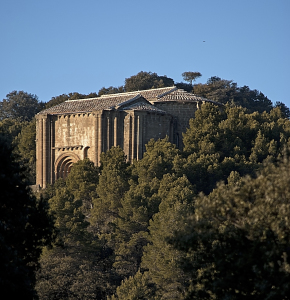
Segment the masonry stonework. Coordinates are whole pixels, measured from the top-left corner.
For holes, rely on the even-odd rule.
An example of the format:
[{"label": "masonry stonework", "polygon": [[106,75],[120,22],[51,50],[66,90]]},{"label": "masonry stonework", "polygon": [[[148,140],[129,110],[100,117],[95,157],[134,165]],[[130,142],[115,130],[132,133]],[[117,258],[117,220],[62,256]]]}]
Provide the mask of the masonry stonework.
[{"label": "masonry stonework", "polygon": [[156,140],[168,136],[170,141],[182,149],[182,133],[186,131],[190,119],[194,118],[196,110],[205,102],[210,102],[220,105],[216,102],[211,101],[186,92],[175,87],[156,89],[119,94],[105,95],[97,98],[70,100],[40,112],[36,117],[36,184],[43,188],[52,183],[59,178],[66,178],[75,162],[88,158],[98,166],[101,153],[107,151],[113,146],[120,146],[124,151],[128,161],[138,160],[142,158],[145,151],[145,146],[151,138]]}]

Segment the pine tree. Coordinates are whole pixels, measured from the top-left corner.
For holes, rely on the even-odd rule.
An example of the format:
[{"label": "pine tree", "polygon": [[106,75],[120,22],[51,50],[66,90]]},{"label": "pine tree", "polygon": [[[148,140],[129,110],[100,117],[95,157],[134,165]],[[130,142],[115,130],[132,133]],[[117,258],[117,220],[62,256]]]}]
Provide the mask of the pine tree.
[{"label": "pine tree", "polygon": [[290,226],[289,222],[290,216],[290,188],[289,176],[290,164],[289,159],[285,158],[276,165],[268,163],[255,179],[248,176],[241,179],[235,184],[226,185],[222,184],[208,196],[200,195],[195,202],[195,212],[184,221],[184,229],[176,232],[173,244],[179,249],[185,251],[186,257],[181,260],[184,270],[191,276],[187,299],[287,299],[290,292],[289,286],[290,270]]},{"label": "pine tree", "polygon": [[91,228],[90,225],[91,212],[93,201],[97,196],[96,192],[99,176],[99,171],[90,160],[86,159],[74,164],[66,180],[60,179],[53,187],[49,187],[45,194],[49,198],[50,210],[55,219],[55,225],[58,231],[58,237],[57,242],[52,249],[45,249],[41,259],[41,264],[42,268],[37,274],[37,289],[40,299],[106,299],[113,291],[120,280],[112,268],[113,259],[112,255],[112,251],[106,244],[104,240],[100,240]]},{"label": "pine tree", "polygon": [[197,191],[202,191],[207,194],[210,193],[218,181],[225,181],[232,171],[237,172],[242,176],[249,174],[254,176],[256,170],[261,167],[263,160],[268,159],[276,160],[281,154],[284,148],[290,142],[290,124],[289,120],[284,118],[280,108],[275,108],[269,112],[257,113],[259,112],[247,113],[245,108],[226,105],[223,111],[218,109],[220,108],[210,104],[205,104],[196,113],[196,117],[190,121],[190,127],[184,135],[184,145],[185,157],[180,157],[175,160],[174,170],[180,175],[186,174],[191,183],[195,185]]},{"label": "pine tree", "polygon": [[156,141],[152,140],[147,144],[143,159],[135,163],[132,168],[132,180],[129,181],[130,187],[121,200],[121,206],[118,211],[118,217],[115,221],[114,235],[116,260],[114,266],[122,276],[126,277],[134,275],[140,267],[141,259],[143,252],[143,248],[148,242],[147,236],[149,221],[157,211],[161,200],[157,194],[161,180],[164,174],[173,173],[173,163],[174,159],[179,152],[175,145],[171,144],[166,137],[166,139]]},{"label": "pine tree", "polygon": [[35,283],[35,272],[39,266],[38,261],[41,254],[42,247],[50,244],[52,240],[53,226],[50,218],[47,213],[46,203],[41,199],[37,200],[31,193],[23,172],[12,153],[12,149],[8,145],[4,135],[0,135],[0,186],[1,190],[0,205],[0,250],[1,254],[0,259],[0,286],[4,296],[14,299],[32,299],[35,295],[34,287]]},{"label": "pine tree", "polygon": [[130,173],[129,169],[129,165],[126,161],[125,155],[123,151],[120,147],[113,147],[108,151],[102,154],[100,160],[101,165],[100,167],[101,171],[96,191],[98,196],[93,199],[93,206],[90,219],[91,227],[99,236],[105,235],[110,233],[112,229],[112,224],[118,216],[118,210],[121,206],[121,200],[124,194],[129,188],[128,182]]},{"label": "pine tree", "polygon": [[178,230],[183,227],[183,223],[187,215],[194,210],[193,199],[194,195],[191,184],[188,181],[185,176],[177,178],[175,175],[165,174],[161,182],[158,194],[161,200],[158,213],[156,213],[150,221],[149,232],[149,242],[144,249],[141,266],[143,269],[148,270],[148,275],[151,281],[156,287],[156,295],[158,299],[183,299],[188,282],[188,278],[179,265],[180,257],[185,257],[184,253],[179,250],[175,249],[172,245],[168,244],[168,240],[173,237]]}]

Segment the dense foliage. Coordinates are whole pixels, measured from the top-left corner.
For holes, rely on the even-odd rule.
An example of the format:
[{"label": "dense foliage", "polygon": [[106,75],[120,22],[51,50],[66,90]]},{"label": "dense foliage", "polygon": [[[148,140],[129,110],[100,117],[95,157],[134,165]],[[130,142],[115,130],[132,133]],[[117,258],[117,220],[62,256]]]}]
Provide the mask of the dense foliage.
[{"label": "dense foliage", "polygon": [[206,84],[198,84],[194,85],[193,89],[193,93],[206,98],[223,103],[232,103],[247,108],[250,113],[255,111],[262,112],[264,111],[269,112],[273,107],[272,101],[268,99],[265,95],[257,90],[251,90],[248,86],[238,87],[236,83],[231,80],[225,80],[215,76],[210,78],[209,78]]},{"label": "dense foliage", "polygon": [[14,91],[6,95],[6,99],[0,100],[0,121],[8,118],[21,120],[22,121],[30,121],[35,115],[37,113],[44,108],[44,103],[39,101],[37,96],[32,94],[27,93],[22,91]]},{"label": "dense foliage", "polygon": [[[40,299],[239,299],[289,299],[290,255],[290,211],[289,170],[290,132],[289,109],[281,102],[274,104],[259,91],[237,86],[234,82],[213,77],[204,84],[191,84],[201,74],[197,72],[184,72],[184,79],[190,83],[178,83],[177,86],[226,105],[222,109],[212,104],[204,104],[197,112],[183,137],[184,149],[180,150],[166,139],[148,142],[142,159],[129,165],[121,147],[114,147],[101,155],[100,168],[87,159],[75,163],[66,180],[61,179],[41,192],[38,200],[29,194],[27,188],[27,177],[32,184],[35,177],[35,120],[29,116],[15,117],[3,110],[3,103],[14,95],[24,95],[19,92],[12,93],[1,105],[0,131],[2,135],[0,151],[0,179],[2,191],[0,217],[1,272],[0,281],[1,287],[12,290],[11,297],[32,299],[35,295],[34,286]],[[99,96],[106,94],[174,85],[173,79],[150,72],[141,72],[125,80],[124,86],[103,88],[98,92],[86,95],[75,93],[65,94],[52,98],[47,107],[69,100]],[[57,233],[52,246],[47,247],[52,239],[51,218]],[[21,167],[29,167],[29,171],[22,171]]]},{"label": "dense foliage", "polygon": [[175,238],[171,240],[174,245],[186,253],[181,262],[181,268],[190,277],[187,295],[187,299],[289,299],[290,291],[289,281],[290,277],[290,260],[289,256],[290,226],[289,222],[290,210],[290,162],[289,158],[283,158],[276,166],[268,163],[255,179],[248,176],[231,185],[220,184],[209,196],[199,195],[195,201],[195,211],[186,218],[182,231],[176,231]]},{"label": "dense foliage", "polygon": [[155,73],[147,72],[140,71],[138,74],[125,79],[125,83],[124,88],[126,92],[129,92],[139,90],[145,90],[155,88],[160,88],[174,85],[174,83],[173,79],[169,78],[166,76],[159,76]]},{"label": "dense foliage", "polygon": [[53,224],[47,213],[47,203],[41,199],[37,199],[31,194],[24,176],[23,171],[15,159],[4,135],[0,133],[0,186],[1,190],[0,205],[0,286],[4,296],[14,299],[32,299],[36,296],[34,288],[35,282],[35,272],[38,267],[38,262],[43,246],[51,244],[53,229]]}]

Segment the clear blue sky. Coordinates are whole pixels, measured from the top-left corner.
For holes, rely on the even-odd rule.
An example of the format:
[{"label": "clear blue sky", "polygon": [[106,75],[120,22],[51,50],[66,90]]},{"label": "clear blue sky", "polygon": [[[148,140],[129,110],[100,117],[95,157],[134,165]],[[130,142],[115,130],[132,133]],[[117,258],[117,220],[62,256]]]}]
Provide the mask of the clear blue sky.
[{"label": "clear blue sky", "polygon": [[103,0],[0,0],[0,100],[13,90],[22,90],[36,95],[45,102],[58,95],[71,92],[87,93],[96,92],[103,87],[124,85],[124,79],[143,71],[149,71],[170,77],[176,82],[182,81],[182,71],[198,71],[203,75],[197,82],[205,83],[209,77],[216,76],[237,82],[238,86],[248,85],[252,89],[256,89],[264,93],[272,102],[281,101],[290,107],[289,87],[290,79],[290,0],[183,0],[176,1],[166,0]]}]

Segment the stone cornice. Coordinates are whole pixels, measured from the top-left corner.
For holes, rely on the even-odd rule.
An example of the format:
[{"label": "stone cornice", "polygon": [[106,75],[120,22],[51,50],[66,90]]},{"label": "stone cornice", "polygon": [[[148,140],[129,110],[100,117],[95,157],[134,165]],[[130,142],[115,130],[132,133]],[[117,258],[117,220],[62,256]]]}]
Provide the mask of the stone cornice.
[{"label": "stone cornice", "polygon": [[64,151],[65,150],[81,150],[85,147],[82,145],[74,145],[70,146],[64,146],[56,147],[52,147],[52,149],[60,151],[60,150]]}]

